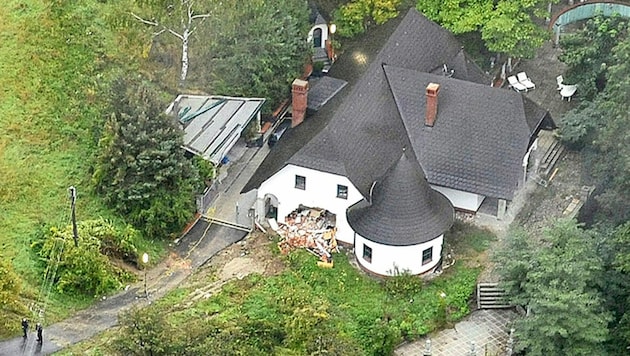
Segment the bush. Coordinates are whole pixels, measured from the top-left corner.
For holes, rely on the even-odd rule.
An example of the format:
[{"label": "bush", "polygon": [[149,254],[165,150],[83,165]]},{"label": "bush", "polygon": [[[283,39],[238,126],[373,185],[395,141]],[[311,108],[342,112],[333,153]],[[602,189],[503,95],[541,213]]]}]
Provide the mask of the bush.
[{"label": "bush", "polygon": [[26,307],[21,301],[19,297],[22,287],[21,281],[13,269],[12,265],[7,261],[0,259],[0,309],[17,317],[13,318],[3,318],[2,322],[0,322],[0,335],[6,335],[12,332],[17,332],[19,323],[15,320],[19,320],[21,316],[27,315],[28,311]]},{"label": "bush", "polygon": [[393,276],[386,279],[384,283],[385,290],[392,296],[396,298],[402,298],[407,299],[420,292],[423,286],[423,282],[421,278],[411,274],[407,271],[400,272],[396,271]]},{"label": "bush", "polygon": [[209,186],[208,183],[215,179],[216,175],[216,168],[213,163],[199,156],[195,155],[192,159],[192,164],[197,168],[200,177],[204,183]]},{"label": "bush", "polygon": [[62,293],[99,296],[120,288],[123,283],[134,279],[132,275],[113,265],[103,251],[108,252],[115,256],[120,256],[130,259],[135,259],[137,254],[131,239],[134,230],[117,231],[112,224],[102,219],[85,221],[78,225],[78,247],[76,247],[73,237],[72,226],[68,226],[62,229],[55,227],[51,227],[40,247],[36,242],[33,247],[38,248],[40,257],[46,261],[45,284],[56,285],[57,290]]}]

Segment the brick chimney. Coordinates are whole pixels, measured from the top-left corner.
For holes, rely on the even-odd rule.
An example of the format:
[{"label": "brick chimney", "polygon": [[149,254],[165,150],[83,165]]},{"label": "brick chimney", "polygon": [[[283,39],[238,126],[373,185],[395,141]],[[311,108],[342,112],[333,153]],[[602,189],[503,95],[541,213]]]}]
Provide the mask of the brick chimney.
[{"label": "brick chimney", "polygon": [[308,81],[303,80],[299,79],[295,79],[292,84],[292,127],[296,127],[298,125],[304,120],[307,108]]},{"label": "brick chimney", "polygon": [[440,85],[435,83],[429,83],[426,88],[426,109],[425,126],[433,127],[436,119],[438,108],[438,96]]}]

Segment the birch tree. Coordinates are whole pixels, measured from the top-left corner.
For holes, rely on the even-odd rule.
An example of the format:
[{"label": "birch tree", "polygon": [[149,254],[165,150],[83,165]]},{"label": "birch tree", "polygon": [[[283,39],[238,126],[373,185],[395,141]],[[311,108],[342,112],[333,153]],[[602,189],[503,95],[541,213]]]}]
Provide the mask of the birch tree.
[{"label": "birch tree", "polygon": [[[148,20],[139,16],[133,12],[129,13],[137,20],[146,25],[154,27],[156,30],[152,35],[157,36],[167,32],[181,41],[182,49],[180,79],[180,86],[183,86],[187,77],[189,65],[189,48],[190,38],[197,28],[197,26],[207,18],[211,16],[210,12],[202,13],[195,13],[193,7],[195,2],[192,0],[181,0],[178,6],[171,4],[167,6],[167,15],[164,21],[158,20]],[[167,22],[177,22],[176,17],[179,16],[179,24],[175,25],[168,25]]]}]

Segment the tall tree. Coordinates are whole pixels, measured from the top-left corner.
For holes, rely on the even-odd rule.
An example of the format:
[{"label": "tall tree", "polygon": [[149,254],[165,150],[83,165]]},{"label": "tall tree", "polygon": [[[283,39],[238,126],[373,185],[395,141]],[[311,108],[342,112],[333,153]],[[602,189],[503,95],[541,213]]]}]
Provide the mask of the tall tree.
[{"label": "tall tree", "polygon": [[610,354],[624,354],[630,344],[630,221],[610,231],[599,226],[599,253],[602,257],[604,263],[603,267],[605,272],[600,284],[600,288],[606,300],[606,307],[611,313],[613,317],[609,325],[611,336],[608,346]]},{"label": "tall tree", "polygon": [[560,42],[561,52],[559,59],[567,65],[568,69],[564,75],[565,82],[579,85],[579,94],[581,98],[591,101],[600,92],[605,88],[607,67],[614,64],[612,49],[627,36],[628,22],[626,18],[616,15],[611,17],[597,16],[587,21],[582,29],[562,36]]},{"label": "tall tree", "polygon": [[194,84],[208,92],[234,96],[254,96],[265,97],[272,106],[289,97],[290,84],[296,77],[301,76],[305,62],[312,54],[306,39],[309,26],[308,18],[309,14],[306,2],[301,0],[250,0],[241,2],[233,1],[225,2],[214,10],[208,21],[211,26],[200,27],[197,35],[204,38],[204,44],[191,49],[191,56],[194,60],[191,70],[195,72]]},{"label": "tall tree", "polygon": [[531,0],[527,1],[511,0],[418,0],[416,8],[428,17],[448,29],[455,34],[461,34],[475,31],[479,31],[486,46],[490,51],[508,54],[510,56],[527,58],[533,56],[536,50],[548,36],[547,32],[536,23],[539,19],[548,15],[546,10],[549,3],[554,3],[558,0]]},{"label": "tall tree", "polygon": [[[630,137],[629,133],[630,121],[630,36],[626,35],[622,40],[613,47],[605,69],[606,84],[602,91],[592,100],[567,114],[560,122],[560,131],[563,139],[584,150],[590,173],[599,187],[597,195],[598,208],[596,216],[599,220],[615,225],[625,222],[630,218],[630,182]],[[573,50],[579,52],[592,51],[578,47]],[[579,69],[584,60],[574,62]],[[608,31],[609,25],[601,28]],[[602,56],[598,53],[595,61]],[[566,58],[573,57],[568,52]]]},{"label": "tall tree", "polygon": [[[598,255],[592,234],[582,229],[575,221],[561,220],[543,234],[538,242],[528,244],[531,251],[527,265],[510,263],[510,253],[520,253],[510,249],[510,245],[497,257],[503,278],[519,278],[510,282],[520,284],[520,288],[511,290],[511,299],[520,303],[525,302],[530,314],[515,322],[517,341],[516,349],[531,355],[606,355],[603,346],[608,337],[607,323],[610,319],[609,313],[605,311],[602,297],[595,287],[602,274],[602,262]],[[508,240],[515,237],[508,235]],[[523,267],[527,270],[524,274]]]},{"label": "tall tree", "polygon": [[351,37],[363,33],[371,22],[380,25],[395,17],[399,14],[398,8],[401,4],[401,0],[353,0],[341,6],[334,13],[334,20],[337,26],[339,35],[343,37]]},{"label": "tall tree", "polygon": [[106,126],[105,132],[99,143],[99,150],[93,180],[96,189],[104,198],[106,202],[121,214],[129,217],[133,224],[150,237],[162,238],[178,232],[192,216],[194,209],[194,195],[197,189],[197,173],[189,160],[184,157],[182,131],[175,123],[173,119],[164,114],[164,103],[158,98],[158,94],[148,83],[131,80],[119,79],[112,88],[111,115]]}]

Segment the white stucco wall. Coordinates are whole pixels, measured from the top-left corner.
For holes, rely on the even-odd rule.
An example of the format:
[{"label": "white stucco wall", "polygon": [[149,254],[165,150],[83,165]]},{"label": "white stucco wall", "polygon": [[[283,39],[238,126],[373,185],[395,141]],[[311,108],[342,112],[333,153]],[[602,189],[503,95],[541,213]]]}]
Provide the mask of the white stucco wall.
[{"label": "white stucco wall", "polygon": [[[362,266],[368,270],[381,275],[392,275],[396,266],[400,272],[407,270],[412,274],[419,274],[427,272],[436,266],[440,259],[441,255],[443,240],[443,234],[428,242],[416,245],[406,246],[390,246],[376,243],[368,240],[358,234],[355,234],[355,253],[357,260]],[[433,246],[432,261],[422,266],[422,255],[423,251]],[[372,249],[372,255],[371,262],[366,261],[363,256],[364,244]]]},{"label": "white stucco wall", "polygon": [[307,41],[311,43],[313,42],[313,35],[314,31],[318,28],[322,30],[322,39],[321,48],[325,48],[325,43],[326,41],[329,37],[329,32],[327,24],[320,24],[312,27],[308,34]]},{"label": "white stucco wall", "polygon": [[[283,222],[286,216],[301,204],[305,206],[323,208],[336,214],[337,240],[351,244],[354,238],[354,234],[346,219],[346,210],[350,206],[364,198],[346,177],[314,170],[293,165],[288,165],[262,183],[258,190],[257,219],[264,219],[264,199],[267,194],[273,194],[278,200],[278,221]],[[306,190],[295,188],[295,175],[306,177]],[[343,185],[348,187],[348,198],[344,199],[337,197],[337,185]]]},{"label": "white stucco wall", "polygon": [[[522,162],[523,172],[523,176],[521,184],[527,181],[527,171],[528,167],[532,167],[532,172],[536,172],[538,168],[539,164],[538,159],[533,158],[537,156],[536,152],[538,147],[538,138],[536,138],[524,156]],[[531,162],[532,158],[535,162]]]},{"label": "white stucco wall", "polygon": [[431,185],[432,188],[438,191],[446,196],[450,201],[453,206],[458,209],[476,212],[479,208],[486,197],[481,195],[462,191],[440,186]]}]

